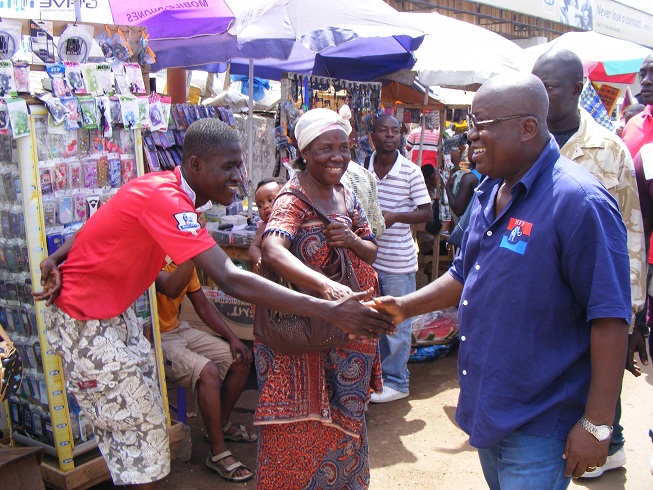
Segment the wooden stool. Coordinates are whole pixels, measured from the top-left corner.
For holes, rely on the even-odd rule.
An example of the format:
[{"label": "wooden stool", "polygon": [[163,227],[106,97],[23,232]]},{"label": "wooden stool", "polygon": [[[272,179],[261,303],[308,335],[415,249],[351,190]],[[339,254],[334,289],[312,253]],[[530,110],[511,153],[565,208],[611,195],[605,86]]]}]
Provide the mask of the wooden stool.
[{"label": "wooden stool", "polygon": [[44,448],[38,447],[0,447],[0,481],[4,489],[19,490],[36,490],[45,488],[43,482],[39,468],[44,452]]}]

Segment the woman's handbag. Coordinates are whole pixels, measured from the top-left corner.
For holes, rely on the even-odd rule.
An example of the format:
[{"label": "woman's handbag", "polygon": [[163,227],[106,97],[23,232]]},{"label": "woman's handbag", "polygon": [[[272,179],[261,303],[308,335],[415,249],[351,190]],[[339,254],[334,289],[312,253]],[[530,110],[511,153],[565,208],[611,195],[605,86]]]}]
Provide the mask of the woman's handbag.
[{"label": "woman's handbag", "polygon": [[2,402],[12,395],[16,393],[20,387],[22,380],[23,371],[22,360],[13,343],[1,325],[0,326],[0,338],[3,338],[0,342],[0,402]]},{"label": "woman's handbag", "polygon": [[[333,324],[328,321],[275,311],[257,305],[253,328],[255,339],[274,350],[283,354],[293,355],[327,350],[349,343],[348,335]],[[345,250],[341,248],[333,248],[330,263],[321,269],[307,265],[313,269],[325,275],[331,280],[347,286],[354,291],[361,291],[350,260]],[[270,269],[263,260],[260,273],[262,277],[301,293],[315,297],[320,297],[317,293],[302,286],[294,285],[283,279]],[[322,212],[317,209],[303,196],[291,189],[288,191],[312,207],[323,221],[327,224],[331,222]]]}]

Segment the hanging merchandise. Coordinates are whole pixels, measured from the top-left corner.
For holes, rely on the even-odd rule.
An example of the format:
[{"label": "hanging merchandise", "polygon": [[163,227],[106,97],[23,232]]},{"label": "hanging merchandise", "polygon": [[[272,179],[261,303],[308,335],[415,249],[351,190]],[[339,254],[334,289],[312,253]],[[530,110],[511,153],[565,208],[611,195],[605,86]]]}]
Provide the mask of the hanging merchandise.
[{"label": "hanging merchandise", "polygon": [[68,62],[85,63],[88,57],[93,40],[93,27],[84,25],[69,24],[59,38],[58,47],[58,56],[61,61]]},{"label": "hanging merchandise", "polygon": [[32,53],[32,63],[55,63],[55,46],[52,21],[38,20],[32,20],[29,22],[30,34],[30,42]]},{"label": "hanging merchandise", "polygon": [[14,139],[30,135],[30,127],[28,119],[28,112],[25,100],[21,98],[4,98],[7,107],[12,134]]},{"label": "hanging merchandise", "polygon": [[[289,135],[290,139],[294,139],[294,125],[303,112],[309,109],[320,107],[325,107],[337,111],[345,104],[349,106],[352,115],[351,122],[353,130],[350,136],[350,141],[355,159],[360,163],[373,151],[370,135],[374,119],[383,113],[380,103],[381,93],[381,84],[372,82],[364,83],[317,76],[307,76],[289,73],[282,82],[282,102],[280,106],[282,128],[277,128],[277,135]],[[291,153],[283,139],[278,139],[278,169],[282,165],[288,168],[293,159],[289,157]]]},{"label": "hanging merchandise", "polygon": [[29,76],[29,64],[24,61],[17,61],[13,63],[13,69],[14,79],[16,87],[16,91],[19,93],[30,93]]},{"label": "hanging merchandise", "polygon": [[0,60],[10,60],[19,49],[21,42],[21,25],[18,21],[7,19],[0,20]]},{"label": "hanging merchandise", "polygon": [[79,62],[63,61],[65,77],[68,86],[73,94],[86,94],[87,92],[82,74],[82,70],[81,66]]},{"label": "hanging merchandise", "polygon": [[65,78],[66,69],[63,63],[54,63],[52,64],[46,65],[46,71],[51,80],[52,91],[56,97],[63,97],[72,95]]},{"label": "hanging merchandise", "polygon": [[17,96],[17,91],[16,84],[14,78],[14,68],[12,62],[9,60],[2,60],[0,63],[0,96]]}]

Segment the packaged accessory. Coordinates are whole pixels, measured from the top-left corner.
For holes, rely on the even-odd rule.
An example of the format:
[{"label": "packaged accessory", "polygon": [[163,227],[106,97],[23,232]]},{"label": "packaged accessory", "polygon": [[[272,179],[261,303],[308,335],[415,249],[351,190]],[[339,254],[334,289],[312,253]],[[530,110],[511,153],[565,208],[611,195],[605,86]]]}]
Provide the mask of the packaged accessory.
[{"label": "packaged accessory", "polygon": [[0,337],[3,339],[0,342],[0,402],[4,401],[10,396],[16,393],[19,389],[21,385],[23,372],[22,360],[13,343],[1,325],[0,326]]},{"label": "packaged accessory", "polygon": [[[257,340],[278,352],[290,355],[329,350],[349,342],[348,335],[330,322],[271,310],[257,305],[254,323],[253,332]],[[351,262],[344,249],[340,248],[333,248],[330,263],[320,270],[314,267],[310,267],[325,275],[330,279],[341,284],[349,286],[355,292],[360,290]],[[276,283],[310,296],[319,297],[316,292],[300,286],[291,284],[280,277],[266,266],[265,261],[261,265],[261,276]],[[314,209],[322,221],[327,225],[331,223],[330,219],[313,205],[305,196],[292,189],[285,192],[292,194]]]}]

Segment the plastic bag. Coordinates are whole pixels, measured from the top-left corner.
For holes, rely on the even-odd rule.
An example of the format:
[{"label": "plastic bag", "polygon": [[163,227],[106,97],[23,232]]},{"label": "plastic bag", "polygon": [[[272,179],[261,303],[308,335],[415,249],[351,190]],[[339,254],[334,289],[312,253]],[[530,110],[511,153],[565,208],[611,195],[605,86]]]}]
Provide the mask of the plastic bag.
[{"label": "plastic bag", "polygon": [[445,357],[455,346],[455,342],[444,345],[425,345],[411,348],[408,362],[414,363],[418,362],[422,362],[439,359]]},{"label": "plastic bag", "polygon": [[457,308],[453,307],[417,316],[412,319],[411,327],[412,331],[411,336],[411,344],[414,346],[419,346],[441,344],[448,344],[454,342],[458,337],[458,327]]}]

